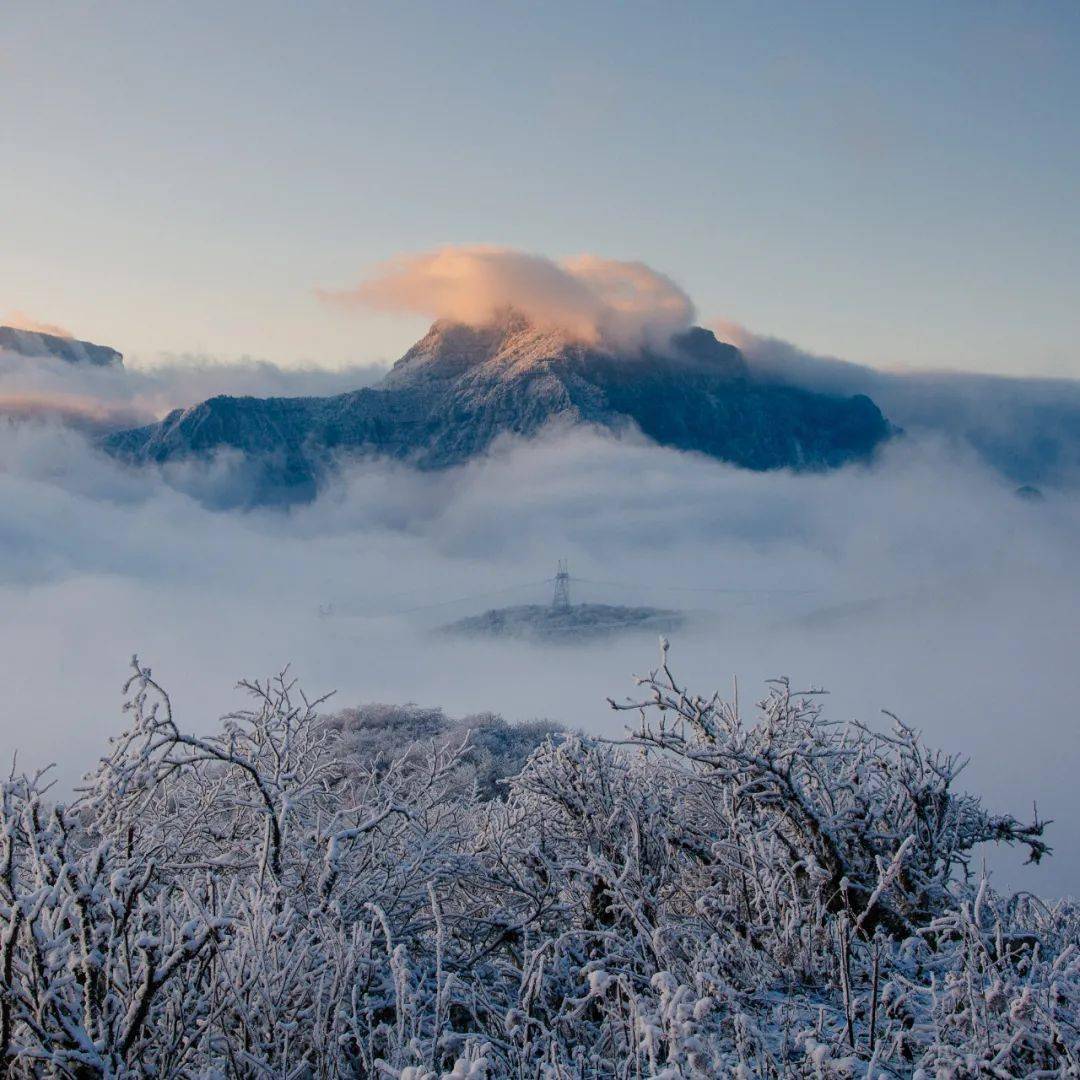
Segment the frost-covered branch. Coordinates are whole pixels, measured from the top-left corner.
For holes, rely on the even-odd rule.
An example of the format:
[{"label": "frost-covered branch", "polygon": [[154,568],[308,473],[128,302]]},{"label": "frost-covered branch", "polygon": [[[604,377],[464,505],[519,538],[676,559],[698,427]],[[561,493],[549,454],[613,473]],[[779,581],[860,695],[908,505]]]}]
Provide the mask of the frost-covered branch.
[{"label": "frost-covered branch", "polygon": [[1035,860],[1048,853],[1041,823],[993,815],[955,787],[962,760],[927,748],[917,732],[892,717],[888,731],[827,720],[818,695],[773,682],[752,716],[717,695],[696,696],[674,678],[665,649],[660,666],[625,705],[637,722],[622,742],[588,739],[542,723],[515,727],[492,715],[451,722],[439,710],[374,706],[324,716],[288,676],[240,685],[251,705],[202,735],[182,727],[164,690],[137,661],[128,687],[128,723],[69,806],[50,801],[47,776],[9,776],[0,791],[0,1063],[14,1077],[393,1077],[402,1080],[520,1077],[1080,1076],[1080,918],[1072,903],[1045,904],[1026,894],[1004,899],[967,871],[974,848],[986,840],[1026,844]]}]

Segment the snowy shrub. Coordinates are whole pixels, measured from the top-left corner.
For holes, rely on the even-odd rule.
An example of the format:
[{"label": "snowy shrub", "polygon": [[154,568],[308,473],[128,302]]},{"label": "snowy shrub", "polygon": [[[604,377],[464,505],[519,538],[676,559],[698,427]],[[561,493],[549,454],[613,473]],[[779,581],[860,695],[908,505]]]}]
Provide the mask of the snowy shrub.
[{"label": "snowy shrub", "polygon": [[420,760],[428,743],[462,746],[457,761],[459,781],[464,785],[476,783],[481,800],[505,795],[503,781],[519,772],[531,753],[549,737],[564,731],[561,726],[545,720],[511,724],[496,713],[471,714],[457,719],[448,717],[441,708],[372,703],[356,708],[345,709],[324,718],[324,723],[339,734],[345,759],[351,761],[388,764],[399,758],[403,749],[412,745],[412,759]]},{"label": "snowy shrub", "polygon": [[976,846],[986,841],[1025,844],[1034,860],[1048,854],[1042,824],[992,814],[954,786],[961,762],[924,746],[917,732],[895,720],[889,732],[826,720],[816,698],[775,682],[749,717],[734,703],[689,694],[672,676],[665,651],[661,668],[641,681],[641,698],[620,704],[635,720],[623,741],[594,740],[541,724],[517,728],[491,716],[451,722],[437,709],[373,707],[326,716],[289,679],[243,684],[251,704],[206,736],[187,733],[173,716],[168,696],[138,663],[127,688],[129,723],[69,804],[51,802],[46,773],[4,782],[0,823],[0,1061],[13,1077],[366,1077],[405,1080],[586,1077],[857,1077],[1080,1076],[1080,915],[1073,903],[1001,896],[966,872]]}]

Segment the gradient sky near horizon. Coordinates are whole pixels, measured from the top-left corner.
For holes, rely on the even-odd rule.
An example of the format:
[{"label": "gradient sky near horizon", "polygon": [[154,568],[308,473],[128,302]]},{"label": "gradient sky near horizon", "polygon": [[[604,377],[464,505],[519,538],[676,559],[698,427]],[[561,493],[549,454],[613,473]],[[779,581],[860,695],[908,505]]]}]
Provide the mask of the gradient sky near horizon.
[{"label": "gradient sky near horizon", "polygon": [[493,243],[560,257],[581,252],[644,261],[675,278],[695,299],[701,321],[727,318],[815,351],[875,365],[1080,376],[1080,5],[1072,2],[754,3],[486,3],[84,2],[4,0],[0,64],[0,316],[16,311],[147,360],[164,351],[338,364],[394,358],[424,329],[418,319],[329,309],[314,290],[351,286],[386,258],[449,243]]}]

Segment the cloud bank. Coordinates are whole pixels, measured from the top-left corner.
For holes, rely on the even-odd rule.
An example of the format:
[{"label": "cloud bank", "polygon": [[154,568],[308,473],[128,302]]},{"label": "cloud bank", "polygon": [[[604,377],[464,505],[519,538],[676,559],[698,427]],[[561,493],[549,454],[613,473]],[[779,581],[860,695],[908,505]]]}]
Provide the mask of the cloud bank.
[{"label": "cloud bank", "polygon": [[386,374],[386,367],[377,364],[353,365],[333,369],[314,367],[284,367],[262,360],[220,361],[210,357],[175,356],[153,365],[126,364],[125,368],[106,368],[68,363],[53,357],[23,355],[0,349],[0,416],[53,417],[89,431],[116,430],[150,423],[176,408],[186,407],[219,394],[262,396],[321,396],[347,392],[376,382]]},{"label": "cloud bank", "polygon": [[965,782],[999,807],[1023,811],[1037,798],[1041,814],[1063,823],[1051,832],[1057,855],[1037,870],[1022,870],[1000,854],[993,862],[1005,883],[1045,892],[1080,891],[1080,835],[1067,824],[1080,814],[1078,728],[1062,701],[1061,672],[1070,670],[1077,635],[1080,505],[1061,495],[1026,503],[992,472],[938,439],[893,444],[875,466],[818,475],[754,474],[629,438],[583,429],[554,432],[528,445],[507,440],[486,458],[438,475],[380,462],[356,463],[311,505],[281,511],[211,512],[149,470],[126,469],[95,451],[81,434],[52,423],[0,423],[0,606],[0,654],[11,672],[0,722],[0,756],[19,748],[24,766],[58,758],[69,783],[121,721],[118,689],[133,651],[152,664],[192,726],[208,726],[236,701],[231,688],[238,677],[266,676],[288,661],[312,693],[337,687],[341,706],[369,700],[441,704],[455,713],[495,708],[514,718],[545,716],[608,735],[622,730],[603,700],[633,691],[628,676],[655,663],[655,642],[648,637],[619,639],[578,648],[458,641],[430,634],[440,624],[502,604],[550,602],[549,578],[559,557],[570,560],[573,600],[678,607],[692,613],[687,627],[672,636],[677,671],[697,690],[728,689],[735,674],[745,695],[776,674],[830,688],[829,714],[877,722],[879,708],[892,708],[942,746],[973,755]]},{"label": "cloud bank", "polygon": [[691,325],[695,311],[688,295],[669,278],[639,262],[623,262],[585,255],[562,262],[505,248],[482,246],[455,246],[398,258],[353,289],[321,292],[326,300],[345,306],[363,306],[377,310],[409,313],[481,325],[491,320],[501,309],[514,308],[539,325],[557,328],[587,343],[625,348],[664,343],[674,333]]},{"label": "cloud bank", "polygon": [[974,454],[1015,483],[1075,488],[1080,486],[1080,384],[1077,380],[1010,377],[953,372],[889,371],[813,354],[780,339],[756,334],[733,322],[716,321],[712,326],[718,337],[739,347],[757,376],[835,394],[865,394],[871,397],[890,421],[914,436],[930,436],[953,443],[956,452]]}]

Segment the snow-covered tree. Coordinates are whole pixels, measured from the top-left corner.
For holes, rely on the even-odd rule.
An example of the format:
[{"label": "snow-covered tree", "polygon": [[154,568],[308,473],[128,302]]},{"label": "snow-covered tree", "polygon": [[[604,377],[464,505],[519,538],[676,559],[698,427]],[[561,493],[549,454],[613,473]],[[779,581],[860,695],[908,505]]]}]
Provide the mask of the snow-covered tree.
[{"label": "snow-covered tree", "polygon": [[403,1080],[515,1077],[933,1077],[1080,1076],[1080,917],[1074,904],[1000,895],[968,871],[973,852],[986,840],[1025,845],[1034,860],[1047,855],[1043,824],[993,814],[955,786],[962,762],[925,746],[917,731],[894,719],[888,732],[827,720],[816,697],[775,682],[748,716],[734,703],[681,688],[664,650],[660,669],[640,681],[640,696],[618,705],[635,719],[624,739],[605,742],[540,724],[519,728],[491,716],[450,721],[438,710],[372,708],[327,714],[284,673],[275,681],[242,684],[251,703],[207,735],[190,734],[174,715],[168,696],[137,661],[127,689],[128,723],[70,803],[52,801],[47,774],[8,778],[0,807],[0,1062],[13,1077],[393,1077]]}]

